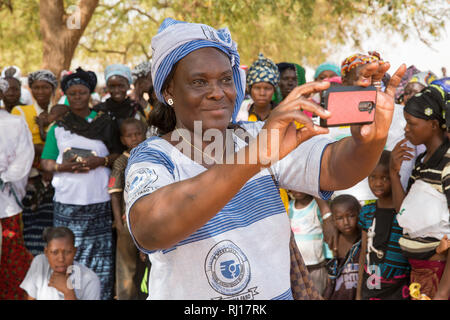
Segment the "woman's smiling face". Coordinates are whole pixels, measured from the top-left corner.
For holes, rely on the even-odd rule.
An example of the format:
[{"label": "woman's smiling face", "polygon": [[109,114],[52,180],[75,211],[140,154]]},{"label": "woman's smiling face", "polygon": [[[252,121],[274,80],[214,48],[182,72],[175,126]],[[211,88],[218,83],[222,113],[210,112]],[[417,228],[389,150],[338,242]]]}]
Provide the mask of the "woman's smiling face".
[{"label": "woman's smiling face", "polygon": [[230,60],[224,53],[215,48],[207,47],[192,52],[178,62],[173,77],[170,81],[164,93],[165,100],[172,99],[174,103],[172,107],[174,108],[178,124],[192,131],[194,126],[194,121],[201,121],[203,130],[213,128],[221,130],[225,130],[229,124],[234,108],[237,93],[233,79],[233,75]]}]

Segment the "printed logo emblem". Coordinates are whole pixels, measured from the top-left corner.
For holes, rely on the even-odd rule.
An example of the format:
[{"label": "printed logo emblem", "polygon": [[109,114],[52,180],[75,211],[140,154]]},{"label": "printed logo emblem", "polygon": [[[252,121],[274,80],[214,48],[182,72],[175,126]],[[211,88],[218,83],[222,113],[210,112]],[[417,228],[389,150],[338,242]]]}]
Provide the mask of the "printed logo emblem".
[{"label": "printed logo emblem", "polygon": [[152,192],[156,189],[153,185],[158,179],[156,172],[152,169],[146,168],[139,168],[130,173],[127,177],[125,187],[125,192],[124,196],[127,206],[133,203],[137,199],[142,196]]},{"label": "printed logo emblem", "polygon": [[[249,262],[242,250],[231,241],[226,240],[218,243],[209,251],[205,261],[205,273],[212,288],[219,293],[237,299],[250,299],[257,293],[255,288],[249,289],[245,294],[240,294],[247,286],[251,278],[251,274]],[[223,299],[222,296],[216,299]]]},{"label": "printed logo emblem", "polygon": [[129,193],[131,193],[137,190],[144,188],[149,185],[155,182],[158,178],[154,170],[152,170],[145,168],[140,168],[138,169],[132,173],[130,181],[127,181],[127,183],[126,187]]}]

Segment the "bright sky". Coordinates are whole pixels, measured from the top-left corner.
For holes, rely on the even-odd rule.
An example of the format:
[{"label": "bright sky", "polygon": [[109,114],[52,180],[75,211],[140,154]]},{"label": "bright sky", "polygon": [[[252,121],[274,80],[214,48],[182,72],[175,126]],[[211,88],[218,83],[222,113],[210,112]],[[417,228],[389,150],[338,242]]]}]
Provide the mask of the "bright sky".
[{"label": "bright sky", "polygon": [[[447,76],[450,76],[450,25],[448,22],[445,30],[443,31],[440,39],[432,43],[432,48],[428,47],[416,36],[412,36],[406,41],[402,40],[400,36],[389,34],[383,34],[375,35],[363,41],[361,45],[362,49],[358,49],[347,46],[342,47],[335,55],[330,56],[328,60],[334,62],[339,65],[347,56],[358,52],[367,54],[367,51],[375,50],[379,52],[384,60],[390,62],[391,67],[388,72],[392,75],[399,66],[403,63],[408,67],[414,64],[420,71],[426,71],[430,70],[435,73],[438,77],[442,77],[441,67],[446,67],[447,71]],[[307,80],[312,80],[314,70],[307,68]]]}]

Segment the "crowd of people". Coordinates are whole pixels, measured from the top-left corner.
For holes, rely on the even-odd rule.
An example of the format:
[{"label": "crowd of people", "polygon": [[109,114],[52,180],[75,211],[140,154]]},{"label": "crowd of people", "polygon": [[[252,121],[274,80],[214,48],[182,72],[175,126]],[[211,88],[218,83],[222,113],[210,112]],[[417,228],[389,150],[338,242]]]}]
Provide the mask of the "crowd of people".
[{"label": "crowd of people", "polygon": [[[298,299],[363,300],[450,299],[450,222],[449,217],[450,191],[450,78],[403,65],[391,74],[389,63],[377,52],[352,54],[339,65],[327,61],[316,68],[312,82],[306,82],[306,70],[296,62],[275,62],[261,53],[249,67],[241,64],[237,46],[228,30],[167,18],[152,39],[152,59],[131,68],[122,64],[108,65],[104,71],[106,96],[98,95],[98,75],[81,67],[57,76],[47,69],[29,73],[26,86],[21,83],[21,72],[17,66],[4,67],[0,80],[0,299],[59,300],[222,299]],[[330,87],[346,86],[373,87],[377,94],[374,122],[370,124],[322,128],[319,120],[331,117],[324,107],[324,92]],[[220,134],[207,138],[208,132]]]}]

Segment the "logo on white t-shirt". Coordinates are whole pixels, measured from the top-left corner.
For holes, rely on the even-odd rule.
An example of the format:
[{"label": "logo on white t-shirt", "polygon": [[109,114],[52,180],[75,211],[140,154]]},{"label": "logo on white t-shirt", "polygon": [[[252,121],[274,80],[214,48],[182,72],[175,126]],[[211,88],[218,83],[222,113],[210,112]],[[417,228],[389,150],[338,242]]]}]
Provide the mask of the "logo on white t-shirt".
[{"label": "logo on white t-shirt", "polygon": [[127,203],[132,203],[141,196],[147,194],[151,192],[155,189],[152,185],[158,180],[158,176],[155,171],[155,170],[147,168],[138,168],[130,173],[127,178],[125,186],[125,191],[127,195]]},{"label": "logo on white t-shirt", "polygon": [[222,297],[214,298],[217,299],[253,299],[253,296],[257,294],[256,287],[250,289],[246,292],[242,293],[242,291],[246,289],[251,277],[251,273],[249,261],[241,249],[231,241],[225,240],[216,244],[209,252],[205,261],[205,270],[210,286],[219,293],[228,296],[227,298]]}]

